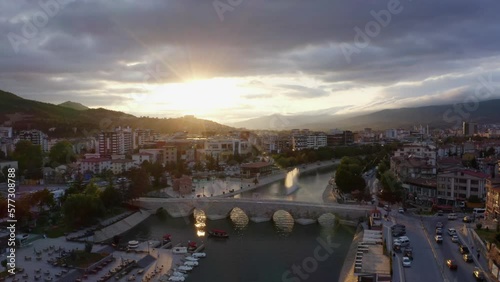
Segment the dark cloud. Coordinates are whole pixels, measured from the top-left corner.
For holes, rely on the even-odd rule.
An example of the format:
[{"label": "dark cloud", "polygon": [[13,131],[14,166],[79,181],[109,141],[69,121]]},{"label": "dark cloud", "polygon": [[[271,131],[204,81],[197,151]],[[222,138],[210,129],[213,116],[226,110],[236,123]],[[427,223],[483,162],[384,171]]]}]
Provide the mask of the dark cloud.
[{"label": "dark cloud", "polygon": [[[212,1],[185,0],[105,1],[71,1],[48,18],[47,23],[15,48],[8,39],[14,34],[23,37],[27,19],[33,22],[33,16],[44,12],[37,1],[4,1],[0,3],[0,87],[28,98],[41,99],[48,102],[59,101],[61,96],[67,95],[67,100],[82,101],[81,96],[102,95],[114,95],[126,97],[127,93],[109,87],[114,83],[134,90],[136,83],[157,84],[183,81],[200,78],[260,76],[259,80],[249,82],[255,87],[274,87],[264,82],[266,77],[308,77],[322,82],[322,88],[312,88],[296,85],[277,85],[282,95],[295,98],[325,97],[331,93],[354,88],[373,87],[384,87],[382,96],[392,103],[411,105],[439,100],[444,102],[459,98],[452,95],[441,98],[435,95],[452,92],[474,83],[478,68],[500,58],[498,13],[500,2],[491,0],[400,1],[401,13],[391,14],[391,20],[370,38],[366,47],[355,43],[356,27],[365,32],[366,25],[375,20],[373,14],[386,9],[388,1],[286,0],[244,0],[232,10],[218,15]],[[348,46],[358,51],[347,58],[341,46]],[[439,80],[427,81],[431,78],[459,73],[464,75]],[[424,81],[419,85],[398,86],[398,82]],[[123,100],[103,98],[100,103],[116,103]],[[500,67],[491,64],[488,71],[496,72]],[[256,94],[243,97],[247,99],[262,98]]]}]

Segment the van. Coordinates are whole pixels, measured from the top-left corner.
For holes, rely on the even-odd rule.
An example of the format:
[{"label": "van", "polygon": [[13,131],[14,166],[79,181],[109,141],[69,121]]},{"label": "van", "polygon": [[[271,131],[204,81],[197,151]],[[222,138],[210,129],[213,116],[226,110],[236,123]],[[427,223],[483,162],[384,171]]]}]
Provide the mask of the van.
[{"label": "van", "polygon": [[474,214],[476,218],[481,218],[485,217],[486,209],[484,208],[474,208],[473,210],[473,214]]}]

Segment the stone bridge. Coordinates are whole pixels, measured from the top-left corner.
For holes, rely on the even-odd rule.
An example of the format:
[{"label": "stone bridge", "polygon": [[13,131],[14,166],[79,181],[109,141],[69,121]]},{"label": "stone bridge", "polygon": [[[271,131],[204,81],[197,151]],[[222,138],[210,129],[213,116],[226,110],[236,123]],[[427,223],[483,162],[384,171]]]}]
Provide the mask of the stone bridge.
[{"label": "stone bridge", "polygon": [[244,211],[249,218],[271,219],[274,213],[279,210],[283,210],[288,212],[292,215],[294,219],[312,219],[317,220],[322,214],[331,213],[345,220],[356,220],[361,217],[366,217],[372,208],[370,205],[361,205],[322,204],[292,201],[276,200],[224,198],[183,199],[175,198],[140,198],[130,203],[142,209],[150,210],[153,214],[159,208],[165,209],[171,217],[184,217],[191,216],[195,208],[204,211],[208,219],[220,219],[228,217],[233,209],[237,207]]}]

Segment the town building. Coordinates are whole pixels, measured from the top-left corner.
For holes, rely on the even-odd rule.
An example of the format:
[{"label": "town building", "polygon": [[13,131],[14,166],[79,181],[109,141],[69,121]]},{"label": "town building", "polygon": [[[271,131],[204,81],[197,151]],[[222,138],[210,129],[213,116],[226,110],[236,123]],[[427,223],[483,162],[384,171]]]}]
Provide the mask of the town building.
[{"label": "town building", "polygon": [[135,164],[133,160],[127,159],[112,159],[111,162],[111,170],[112,170],[114,174],[120,174],[129,170],[133,167],[135,166]]},{"label": "town building", "polygon": [[13,133],[12,127],[0,127],[0,139],[3,138],[12,138],[13,136],[12,131]]},{"label": "town building", "polygon": [[20,132],[18,136],[19,140],[25,140],[29,141],[34,145],[39,145],[44,153],[49,151],[48,146],[48,138],[46,134],[39,130],[24,130]]},{"label": "town building", "polygon": [[112,160],[109,158],[91,158],[87,159],[82,159],[78,161],[77,162],[77,168],[80,173],[85,173],[90,172],[94,174],[98,174],[101,173],[106,170],[111,170],[112,168]]},{"label": "town building", "polygon": [[330,134],[327,135],[327,146],[331,147],[352,145],[354,142],[354,135],[352,131],[335,131]]},{"label": "town building", "polygon": [[499,219],[500,209],[499,204],[500,206],[500,177],[495,177],[497,178],[490,178],[486,180],[486,192],[487,190],[486,199],[486,206],[487,214],[491,216],[492,218]]},{"label": "town building", "polygon": [[462,134],[465,136],[473,136],[478,134],[478,124],[476,123],[470,122],[466,122],[464,121],[462,125],[462,130],[463,128]]},{"label": "town building", "polygon": [[142,153],[132,154],[132,160],[134,164],[134,165],[139,166],[145,161],[147,161],[150,163],[152,163],[153,159],[153,154],[144,152]]},{"label": "town building", "polygon": [[485,200],[486,194],[486,181],[489,177],[489,175],[483,173],[465,169],[452,172],[439,173],[437,176],[437,197],[442,199],[454,201],[464,201],[472,196],[476,196],[481,200]]},{"label": "town building", "polygon": [[240,165],[240,173],[243,178],[249,178],[260,177],[272,174],[273,170],[273,165],[272,163],[264,162],[257,162],[253,163],[249,163]]}]

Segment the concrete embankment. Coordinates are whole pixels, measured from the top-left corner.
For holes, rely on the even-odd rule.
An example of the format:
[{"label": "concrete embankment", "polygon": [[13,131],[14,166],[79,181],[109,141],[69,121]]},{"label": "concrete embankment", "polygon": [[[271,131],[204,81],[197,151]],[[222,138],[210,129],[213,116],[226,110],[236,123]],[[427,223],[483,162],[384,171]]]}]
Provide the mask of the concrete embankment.
[{"label": "concrete embankment", "polygon": [[357,249],[358,244],[363,240],[363,235],[364,233],[362,225],[358,225],[355,235],[349,249],[345,260],[342,268],[340,274],[338,281],[349,282],[357,282],[357,276],[354,275],[354,265]]},{"label": "concrete embankment", "polygon": [[120,235],[128,231],[142,222],[146,219],[151,215],[148,211],[142,210],[135,213],[115,223],[95,232],[94,235],[94,242],[97,243],[103,242],[112,239],[116,235]]}]

